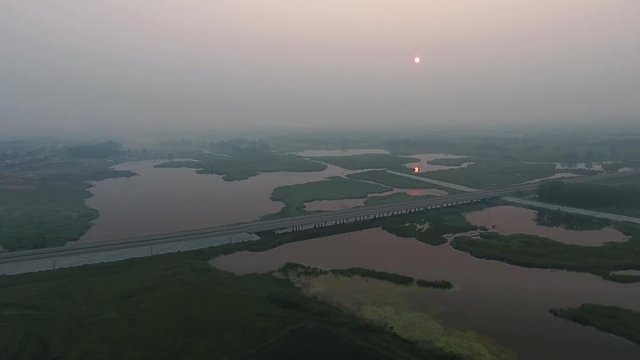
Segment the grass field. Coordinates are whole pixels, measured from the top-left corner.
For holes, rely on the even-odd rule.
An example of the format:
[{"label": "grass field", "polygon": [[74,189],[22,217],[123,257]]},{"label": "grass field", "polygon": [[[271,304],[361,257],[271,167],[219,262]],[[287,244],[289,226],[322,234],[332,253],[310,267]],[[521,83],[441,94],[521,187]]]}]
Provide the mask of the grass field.
[{"label": "grass field", "polygon": [[640,313],[630,310],[612,306],[608,306],[593,304],[582,304],[579,308],[559,309],[553,309],[549,311],[554,315],[572,321],[585,326],[589,326],[605,332],[625,338],[635,343],[640,345]]},{"label": "grass field", "polygon": [[70,161],[42,164],[0,175],[4,179],[28,174],[39,180],[18,189],[0,187],[0,244],[5,250],[31,249],[62,245],[69,241],[78,240],[91,226],[91,222],[98,217],[98,212],[85,204],[85,200],[91,196],[87,189],[91,186],[85,181],[135,175],[130,172],[113,170],[108,168],[114,164],[106,161],[76,161]]},{"label": "grass field", "polygon": [[478,360],[487,360],[514,359],[515,355],[510,351],[498,345],[489,338],[468,330],[459,330],[447,328],[432,314],[415,309],[415,299],[426,292],[443,291],[439,289],[422,288],[415,286],[410,286],[374,279],[358,277],[340,277],[329,273],[312,276],[294,276],[288,277],[307,293],[318,297],[348,312],[386,328],[421,348],[439,352],[453,359]]},{"label": "grass field", "polygon": [[270,218],[275,217],[299,215],[305,213],[304,208],[304,203],[319,200],[334,200],[343,199],[366,198],[369,194],[382,193],[393,189],[383,186],[364,182],[354,179],[339,177],[332,177],[326,180],[279,187],[272,192],[271,199],[275,201],[282,201],[285,205],[279,213],[267,216]]},{"label": "grass field", "polygon": [[479,258],[497,260],[512,264],[526,267],[564,269],[592,273],[609,280],[624,282],[635,282],[640,281],[640,277],[629,275],[616,275],[611,273],[620,270],[640,269],[640,229],[632,225],[616,225],[619,229],[631,237],[629,241],[620,243],[609,243],[599,246],[582,246],[565,244],[548,239],[535,236],[519,234],[513,235],[503,235],[492,232],[481,233],[481,239],[479,240],[464,236],[460,236],[454,239],[451,244],[455,249],[467,252],[473,256]]},{"label": "grass field", "polygon": [[98,211],[88,208],[84,202],[91,195],[87,190],[88,185],[63,183],[36,187],[32,189],[16,191],[0,189],[0,205],[4,210],[4,214],[0,216],[0,245],[7,250],[30,249],[62,245],[69,241],[77,240],[81,236],[90,228],[92,220],[98,218]]},{"label": "grass field", "polygon": [[538,198],[542,201],[592,210],[620,214],[630,216],[640,216],[640,184],[634,176],[628,179],[621,178],[618,183],[608,184],[593,184],[589,183],[577,184],[567,184],[560,182],[550,182],[540,185],[538,189]]},{"label": "grass field", "polygon": [[352,170],[379,169],[395,169],[402,168],[403,164],[419,161],[420,160],[416,158],[385,154],[364,154],[360,155],[340,156],[330,156],[314,157],[313,159],[326,163],[331,164]]},{"label": "grass field", "polygon": [[453,234],[476,230],[477,227],[467,222],[463,214],[464,212],[475,210],[484,205],[469,205],[455,209],[443,209],[422,213],[416,213],[407,215],[400,217],[393,217],[385,219],[381,226],[383,230],[400,237],[412,238],[431,245],[440,245],[445,244],[448,240],[443,236],[446,234]]},{"label": "grass field", "polygon": [[420,176],[432,179],[456,184],[466,186],[480,188],[492,186],[501,186],[519,183],[552,176],[556,173],[555,165],[551,164],[528,164],[512,161],[494,161],[484,160],[482,161],[477,161],[473,164],[465,168],[452,169],[420,174]]},{"label": "grass field", "polygon": [[316,172],[326,170],[326,165],[318,162],[312,161],[296,155],[288,154],[278,154],[263,152],[259,153],[239,154],[232,156],[199,155],[197,161],[170,161],[158,165],[155,167],[167,167],[172,168],[181,167],[185,167],[198,169],[197,172],[203,174],[213,174],[222,175],[225,181],[243,180],[258,175],[259,173],[289,171],[290,172]]},{"label": "grass field", "polygon": [[322,359],[333,358],[366,359],[433,359],[430,353],[384,330],[302,294],[289,282],[266,275],[235,276],[212,268],[205,262],[217,254],[245,249],[243,243],[227,247],[49,272],[0,278],[0,359],[99,358],[171,359],[234,358],[266,359],[277,355],[278,359]]},{"label": "grass field", "polygon": [[409,189],[415,189],[436,188],[441,189],[438,186],[422,181],[390,173],[383,170],[371,170],[347,175],[346,177],[373,182],[394,188]]}]

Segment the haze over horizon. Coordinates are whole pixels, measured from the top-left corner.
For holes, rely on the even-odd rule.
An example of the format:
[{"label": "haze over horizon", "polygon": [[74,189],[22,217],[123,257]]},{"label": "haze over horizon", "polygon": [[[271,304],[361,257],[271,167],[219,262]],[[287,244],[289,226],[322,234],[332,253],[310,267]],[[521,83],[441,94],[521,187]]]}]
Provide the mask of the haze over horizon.
[{"label": "haze over horizon", "polygon": [[[28,2],[11,0],[0,3],[0,125],[2,134],[55,133],[70,131],[123,131],[139,129],[169,130],[289,127],[362,127],[434,125],[565,124],[632,122],[640,119],[640,3],[636,0],[528,0],[378,1],[283,1],[264,3],[240,0],[205,1],[201,0],[166,1],[120,0],[96,3],[78,0]],[[412,62],[415,56],[422,58],[419,64]]]}]

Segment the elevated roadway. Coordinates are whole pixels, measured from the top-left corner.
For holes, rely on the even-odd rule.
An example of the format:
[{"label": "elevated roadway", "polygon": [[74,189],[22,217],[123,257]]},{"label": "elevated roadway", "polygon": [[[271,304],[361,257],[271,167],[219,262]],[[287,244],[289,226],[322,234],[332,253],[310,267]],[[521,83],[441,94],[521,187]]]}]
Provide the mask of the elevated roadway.
[{"label": "elevated roadway", "polygon": [[[241,241],[250,241],[258,238],[253,234],[266,231],[285,232],[368,220],[470,203],[497,197],[509,195],[519,191],[529,191],[537,189],[538,183],[527,183],[501,187],[484,189],[472,192],[384,205],[362,207],[330,212],[318,213],[295,217],[226,225],[178,232],[96,242],[70,243],[60,247],[11,252],[0,254],[0,274],[14,274],[113,261],[221,245]],[[560,179],[566,183],[576,183],[605,180],[624,176],[639,175],[639,170],[582,177]]]}]

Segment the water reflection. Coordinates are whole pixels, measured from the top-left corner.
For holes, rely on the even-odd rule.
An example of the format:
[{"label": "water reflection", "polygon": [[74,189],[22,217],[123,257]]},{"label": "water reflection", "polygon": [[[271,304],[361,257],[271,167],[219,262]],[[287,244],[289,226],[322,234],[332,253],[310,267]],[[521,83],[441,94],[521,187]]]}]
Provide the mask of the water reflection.
[{"label": "water reflection", "polygon": [[640,311],[640,285],[609,282],[592,275],[554,270],[521,268],[495,261],[477,259],[447,246],[433,247],[411,239],[400,238],[378,229],[364,231],[292,243],[261,253],[241,252],[212,259],[211,264],[218,268],[240,274],[275,270],[287,262],[296,262],[324,268],[361,267],[403,274],[418,278],[450,280],[459,288],[455,291],[424,291],[408,301],[419,311],[434,312],[450,326],[472,329],[485,334],[516,351],[521,359],[640,359],[640,347],[616,337],[554,317],[547,311],[551,308],[575,307],[583,303],[594,303],[619,306]]},{"label": "water reflection", "polygon": [[131,170],[139,175],[131,178],[118,178],[95,182],[89,190],[94,196],[87,200],[88,206],[98,210],[100,214],[93,227],[80,239],[81,241],[102,240],[185,230],[189,229],[256,220],[261,216],[279,211],[284,204],[270,200],[273,189],[280,186],[323,180],[331,176],[342,176],[355,172],[330,165],[322,172],[288,172],[266,173],[241,181],[225,182],[220,175],[206,175],[198,174],[192,169],[153,168],[153,166],[164,161],[137,161],[120,164],[114,168],[121,170]]},{"label": "water reflection", "polygon": [[607,227],[599,230],[588,230],[583,231],[569,230],[562,227],[550,227],[538,225],[536,221],[537,211],[525,208],[512,206],[496,206],[477,211],[466,213],[465,217],[471,224],[479,226],[485,226],[491,230],[505,235],[520,234],[536,235],[569,244],[588,246],[597,246],[607,242],[620,242],[627,241],[628,237],[618,230],[611,227]]},{"label": "water reflection", "polygon": [[406,167],[412,169],[417,165],[419,169],[418,173],[424,173],[445,170],[461,168],[465,168],[473,164],[473,162],[466,162],[458,166],[451,166],[431,164],[430,162],[437,159],[457,159],[468,158],[468,156],[453,155],[447,154],[439,154],[428,153],[424,154],[418,154],[410,155],[410,157],[418,158],[419,161],[415,163],[410,163],[403,165]]}]

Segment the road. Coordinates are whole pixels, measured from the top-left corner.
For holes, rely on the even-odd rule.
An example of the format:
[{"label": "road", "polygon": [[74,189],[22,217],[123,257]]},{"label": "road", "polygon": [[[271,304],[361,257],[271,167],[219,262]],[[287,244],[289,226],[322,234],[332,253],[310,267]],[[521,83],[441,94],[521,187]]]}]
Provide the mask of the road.
[{"label": "road", "polygon": [[388,172],[397,175],[417,180],[447,188],[459,191],[466,192],[474,192],[480,190],[478,189],[472,188],[464,186],[427,178],[400,172],[392,171],[388,170]]},{"label": "road", "polygon": [[640,224],[640,218],[608,213],[599,212],[564,206],[522,199],[511,197],[502,197],[506,201],[522,205],[546,209],[559,211],[576,214],[583,215],[616,221],[636,223],[636,224]]},{"label": "road", "polygon": [[[517,198],[505,196],[502,199],[506,201],[522,205],[539,208],[559,211],[576,214],[589,216],[616,221],[628,222],[640,224],[640,218],[588,210],[564,206]],[[472,192],[479,191],[479,189],[472,188],[455,184],[439,181],[404,173],[392,171],[387,172],[437,185],[447,188],[465,192]],[[541,180],[527,182],[539,184]],[[554,178],[555,181],[560,178]]]},{"label": "road", "polygon": [[[54,269],[96,263],[115,261],[131,258],[216,246],[238,241],[249,241],[257,239],[252,234],[265,231],[298,230],[315,227],[329,226],[347,222],[364,221],[376,218],[463,204],[508,195],[518,191],[526,191],[535,190],[539,184],[518,184],[504,187],[491,188],[465,193],[384,205],[361,207],[331,212],[313,214],[295,217],[219,226],[172,233],[168,233],[139,237],[96,242],[72,243],[60,247],[11,252],[0,254],[0,274],[14,274]],[[603,174],[585,177],[562,179],[567,183],[587,182],[640,174],[640,170],[621,173]]]}]

